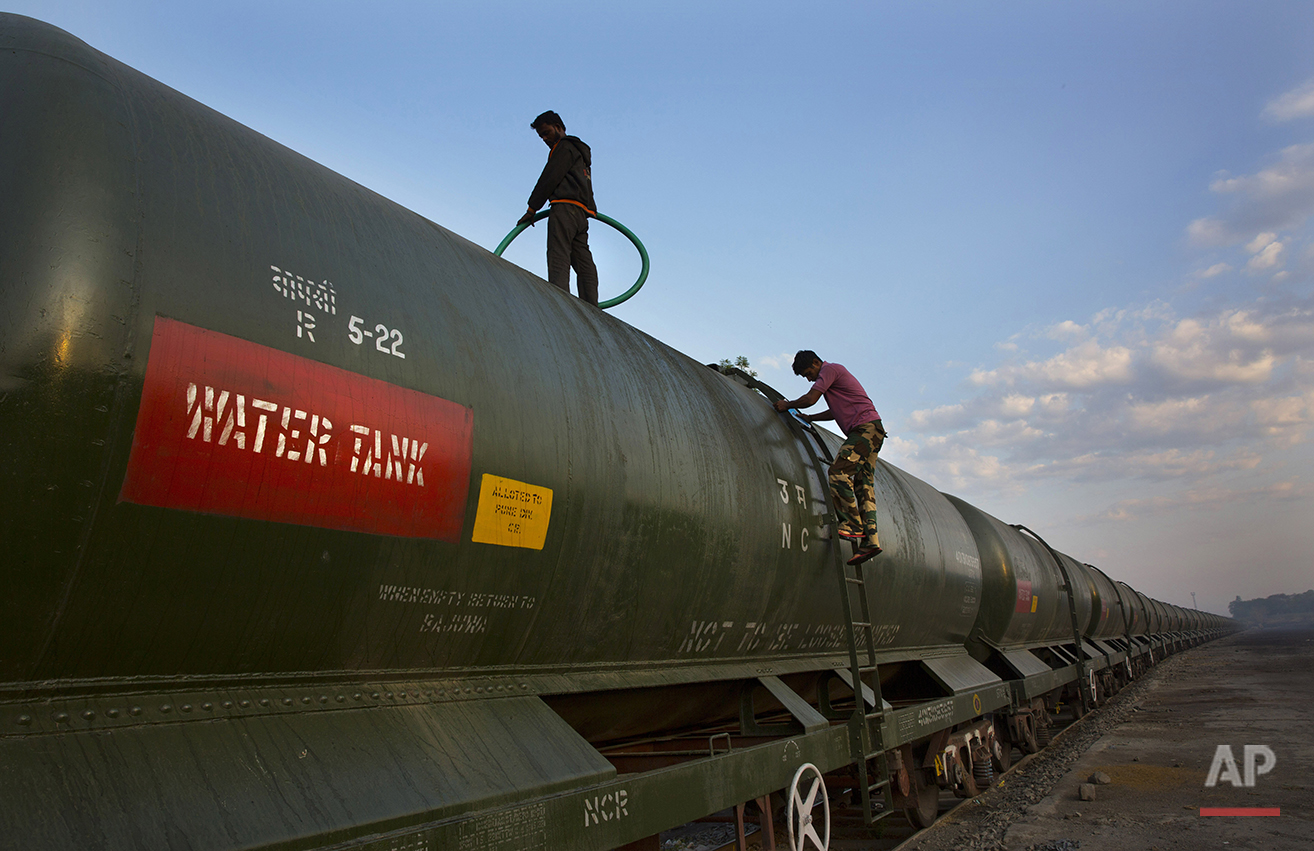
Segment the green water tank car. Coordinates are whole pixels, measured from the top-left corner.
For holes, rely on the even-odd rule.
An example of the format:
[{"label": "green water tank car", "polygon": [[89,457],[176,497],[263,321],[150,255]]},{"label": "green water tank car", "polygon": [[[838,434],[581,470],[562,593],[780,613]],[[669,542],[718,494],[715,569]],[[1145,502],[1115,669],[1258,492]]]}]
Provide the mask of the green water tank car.
[{"label": "green water tank car", "polygon": [[[662,830],[749,801],[804,826],[815,815],[780,808],[779,790],[828,788],[864,809],[865,824],[899,811],[921,825],[936,818],[940,792],[970,796],[1008,761],[1010,723],[1048,713],[1092,669],[1168,647],[1161,613],[1110,630],[1117,651],[1082,657],[1093,595],[1080,582],[1077,631],[1044,546],[886,463],[876,469],[883,555],[856,573],[831,535],[824,465],[840,441],[772,408],[773,391],[745,375],[715,371],[472,243],[98,52],[67,33],[29,18],[0,14],[0,582],[0,837],[20,849],[123,848],[605,849],[654,839]],[[1017,574],[1029,576],[1042,608],[1017,615]],[[981,648],[1038,652],[1029,675]]]}]

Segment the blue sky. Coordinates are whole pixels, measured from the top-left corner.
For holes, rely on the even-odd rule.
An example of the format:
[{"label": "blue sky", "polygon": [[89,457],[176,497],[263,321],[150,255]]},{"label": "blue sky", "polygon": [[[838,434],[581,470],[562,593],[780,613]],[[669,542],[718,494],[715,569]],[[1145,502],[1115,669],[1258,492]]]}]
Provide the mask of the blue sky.
[{"label": "blue sky", "polygon": [[[592,147],[598,208],[633,228],[653,255],[649,285],[614,314],[703,362],[745,354],[768,382],[795,397],[807,388],[787,367],[794,350],[807,347],[849,367],[868,388],[892,435],[882,457],[1008,521],[1029,524],[1055,545],[1164,600],[1223,612],[1229,600],[1314,588],[1314,229],[1314,9],[1307,2],[664,4],[572,3],[267,3],[9,2],[5,9],[38,18],[490,249],[514,225],[546,154],[527,121],[551,107]],[[639,262],[622,236],[594,227],[604,299],[629,287]],[[531,231],[508,250],[508,258],[542,275],[542,233]]]}]

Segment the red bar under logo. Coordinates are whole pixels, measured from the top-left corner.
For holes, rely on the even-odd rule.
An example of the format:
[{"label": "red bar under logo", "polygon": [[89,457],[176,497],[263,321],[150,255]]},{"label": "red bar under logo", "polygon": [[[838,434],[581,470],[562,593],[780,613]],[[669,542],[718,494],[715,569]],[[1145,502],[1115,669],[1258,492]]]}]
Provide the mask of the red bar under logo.
[{"label": "red bar under logo", "polygon": [[131,453],[120,500],[144,505],[377,534],[456,541],[462,530],[471,468],[473,417],[471,409],[456,403],[172,319],[157,316]]},{"label": "red bar under logo", "polygon": [[1280,808],[1200,808],[1200,816],[1217,816],[1250,817],[1254,816],[1269,817],[1280,817]]}]

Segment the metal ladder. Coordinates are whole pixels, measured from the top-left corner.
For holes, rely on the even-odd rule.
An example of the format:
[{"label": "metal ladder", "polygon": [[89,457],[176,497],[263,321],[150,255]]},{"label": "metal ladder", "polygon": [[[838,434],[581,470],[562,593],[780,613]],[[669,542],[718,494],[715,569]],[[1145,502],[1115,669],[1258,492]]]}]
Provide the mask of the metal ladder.
[{"label": "metal ladder", "polygon": [[[864,822],[869,829],[894,812],[892,782],[883,739],[883,727],[886,716],[876,658],[876,646],[864,574],[866,563],[851,567],[839,550],[840,537],[836,534],[831,536],[836,545],[831,547],[838,573],[850,664],[846,679],[854,691],[855,707],[848,721],[851,755],[855,764]],[[796,425],[808,450],[813,467],[819,476],[827,512],[822,519],[834,528],[838,522],[838,516],[831,500],[827,470],[833,461],[830,451],[813,424],[791,416],[789,420]],[[738,370],[733,370],[752,387],[759,390],[772,402],[784,398],[778,391]],[[860,618],[855,620],[853,596],[856,588]],[[882,810],[874,813],[874,796],[879,791]],[[868,712],[866,696],[869,690],[872,695],[873,710]],[[863,681],[866,674],[872,674],[870,687]],[[875,772],[868,771],[870,760],[875,760]],[[855,544],[851,547],[856,554],[859,545]]]},{"label": "metal ladder", "polygon": [[[883,739],[883,727],[886,716],[876,657],[875,638],[865,580],[866,562],[856,566],[848,565],[837,545],[832,550],[838,571],[850,665],[849,682],[855,694],[855,709],[849,720],[851,755],[856,767],[864,824],[870,828],[894,813],[892,782]],[[812,423],[801,423],[813,439],[805,440],[815,468],[819,473],[828,511],[827,518],[834,527],[839,517],[830,501],[827,469],[834,459]],[[872,709],[868,712],[866,674],[871,674]],[[880,792],[881,812],[874,812],[874,795]],[[859,620],[854,615],[855,590],[858,603]],[[875,772],[869,771],[869,763],[875,761]],[[859,545],[853,543],[852,550],[856,553]]]}]

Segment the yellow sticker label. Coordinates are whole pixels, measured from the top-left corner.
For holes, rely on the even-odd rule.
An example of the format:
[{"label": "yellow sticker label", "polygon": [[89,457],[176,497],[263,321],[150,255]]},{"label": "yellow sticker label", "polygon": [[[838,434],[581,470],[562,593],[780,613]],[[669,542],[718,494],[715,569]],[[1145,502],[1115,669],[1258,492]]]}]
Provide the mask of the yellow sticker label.
[{"label": "yellow sticker label", "polygon": [[472,538],[474,542],[541,550],[544,545],[550,521],[552,498],[552,489],[488,474],[483,474]]},{"label": "yellow sticker label", "polygon": [[1033,613],[1037,612],[1038,596],[1033,595],[1032,600],[1031,608],[1031,612]]}]

